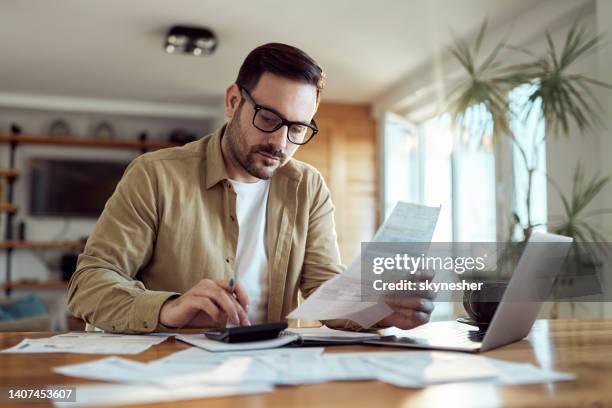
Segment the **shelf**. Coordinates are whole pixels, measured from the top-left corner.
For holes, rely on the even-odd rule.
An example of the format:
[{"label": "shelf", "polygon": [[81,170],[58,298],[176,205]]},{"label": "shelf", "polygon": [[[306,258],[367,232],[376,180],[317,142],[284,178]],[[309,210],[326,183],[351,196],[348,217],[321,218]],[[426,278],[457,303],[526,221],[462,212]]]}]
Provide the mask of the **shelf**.
[{"label": "shelf", "polygon": [[51,242],[39,241],[14,241],[0,241],[0,249],[64,249],[68,250],[71,249],[78,250],[83,249],[85,243],[80,241]]},{"label": "shelf", "polygon": [[17,170],[13,169],[3,169],[1,170],[0,171],[0,178],[7,178],[7,179],[11,178],[15,178],[19,176],[19,172]]},{"label": "shelf", "polygon": [[68,285],[68,282],[60,280],[52,280],[48,281],[18,281],[7,284],[3,284],[3,290],[30,290],[53,289],[67,289]]},{"label": "shelf", "polygon": [[0,212],[4,212],[11,213],[17,212],[18,208],[14,205],[9,203],[0,203]]},{"label": "shelf", "polygon": [[37,144],[74,146],[104,148],[131,149],[140,149],[155,150],[164,148],[180,146],[180,144],[164,142],[152,141],[142,142],[138,140],[114,139],[100,139],[73,137],[54,137],[42,135],[12,134],[0,134],[0,143],[12,143]]}]

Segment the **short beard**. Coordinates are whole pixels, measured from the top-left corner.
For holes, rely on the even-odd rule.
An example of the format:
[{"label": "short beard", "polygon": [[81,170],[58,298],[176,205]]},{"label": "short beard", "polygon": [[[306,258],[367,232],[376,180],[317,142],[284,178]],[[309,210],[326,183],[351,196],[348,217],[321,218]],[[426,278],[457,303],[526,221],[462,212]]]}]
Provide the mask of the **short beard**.
[{"label": "short beard", "polygon": [[[225,134],[227,138],[229,150],[235,161],[250,175],[259,179],[266,180],[270,179],[278,170],[282,166],[287,156],[280,150],[275,149],[273,145],[269,144],[261,144],[253,145],[248,152],[245,151],[246,145],[246,141],[245,133],[241,127],[239,121],[241,107],[239,107],[234,117],[227,126]],[[257,152],[266,153],[279,159],[279,165],[274,170],[270,170],[265,166],[257,166]]]}]

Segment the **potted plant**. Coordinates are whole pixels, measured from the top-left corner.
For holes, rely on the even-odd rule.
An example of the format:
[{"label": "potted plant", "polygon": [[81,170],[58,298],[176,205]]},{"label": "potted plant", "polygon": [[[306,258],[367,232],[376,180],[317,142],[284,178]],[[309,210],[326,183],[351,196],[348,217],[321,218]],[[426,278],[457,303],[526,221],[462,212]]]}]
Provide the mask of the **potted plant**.
[{"label": "potted plant", "polygon": [[[534,228],[540,226],[533,219],[531,206],[534,173],[538,171],[537,150],[541,149],[544,138],[536,140],[537,134],[517,135],[510,124],[512,119],[524,122],[530,115],[539,115],[546,125],[546,137],[570,136],[571,123],[575,124],[579,134],[583,135],[589,130],[603,127],[598,111],[599,105],[595,97],[594,88],[612,89],[611,85],[572,71],[576,63],[597,49],[603,39],[601,35],[589,35],[585,27],[575,23],[570,28],[561,47],[557,46],[547,31],[545,35],[547,46],[544,54],[539,55],[525,48],[509,46],[505,40],[498,42],[489,53],[481,58],[482,46],[488,24],[484,21],[472,45],[459,38],[455,39],[451,52],[463,69],[464,75],[450,92],[452,122],[456,130],[478,138],[482,144],[485,137],[490,137],[493,145],[503,138],[508,138],[520,155],[527,174],[527,181],[524,217],[514,211],[511,216],[510,228],[508,241],[527,242]],[[585,208],[607,184],[609,177],[596,176],[585,182],[583,172],[578,165],[574,177],[574,189],[570,198],[559,194],[565,209],[564,216],[555,218],[555,223],[550,226],[553,232],[572,237],[577,241],[605,241],[605,235],[581,218],[604,214],[611,210],[585,212]],[[530,83],[528,96],[517,106],[511,106],[507,97],[514,88]],[[502,254],[501,259],[505,259],[498,272],[504,275],[516,261],[516,251],[509,249],[508,254]],[[501,55],[506,52],[519,52],[527,61],[514,64],[503,64]],[[532,155],[520,141],[529,138],[536,150]],[[473,115],[474,109],[478,109],[481,114]]]}]

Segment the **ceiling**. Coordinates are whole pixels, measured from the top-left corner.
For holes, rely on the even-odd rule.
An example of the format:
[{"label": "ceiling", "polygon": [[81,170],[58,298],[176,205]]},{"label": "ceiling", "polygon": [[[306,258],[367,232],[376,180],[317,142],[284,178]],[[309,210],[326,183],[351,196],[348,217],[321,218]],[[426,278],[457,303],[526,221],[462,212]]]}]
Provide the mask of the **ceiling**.
[{"label": "ceiling", "polygon": [[[256,1],[178,0],[116,0],[94,1],[70,0],[23,0],[0,2],[0,95],[26,95],[34,98],[54,96],[192,106],[218,105],[226,88],[235,79],[239,65],[250,50],[261,44],[273,41],[289,43],[305,50],[322,64],[327,74],[327,85],[323,100],[357,103],[370,103],[407,74],[431,59],[432,50],[448,44],[452,32],[461,35],[472,35],[486,16],[493,25],[512,19],[546,0],[383,0],[379,1],[321,0],[299,1],[261,0]],[[220,43],[216,53],[208,58],[166,54],[161,46],[167,29],[176,23],[208,26],[217,33]]]}]

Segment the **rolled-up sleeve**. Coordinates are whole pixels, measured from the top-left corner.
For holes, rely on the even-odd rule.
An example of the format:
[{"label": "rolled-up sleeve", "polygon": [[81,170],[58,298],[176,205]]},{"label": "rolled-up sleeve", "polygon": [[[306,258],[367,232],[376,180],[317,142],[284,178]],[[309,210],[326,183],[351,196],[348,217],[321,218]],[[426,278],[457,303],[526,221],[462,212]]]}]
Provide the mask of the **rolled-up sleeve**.
[{"label": "rolled-up sleeve", "polygon": [[106,331],[128,333],[144,333],[153,331],[159,328],[159,312],[164,302],[170,298],[179,295],[173,292],[155,291],[147,290],[141,282],[135,278],[140,269],[148,263],[153,251],[159,219],[157,186],[154,172],[148,168],[145,160],[141,157],[131,163],[105,207],[82,253],[79,257],[76,270],[69,283],[68,306],[71,313],[91,324]]}]

